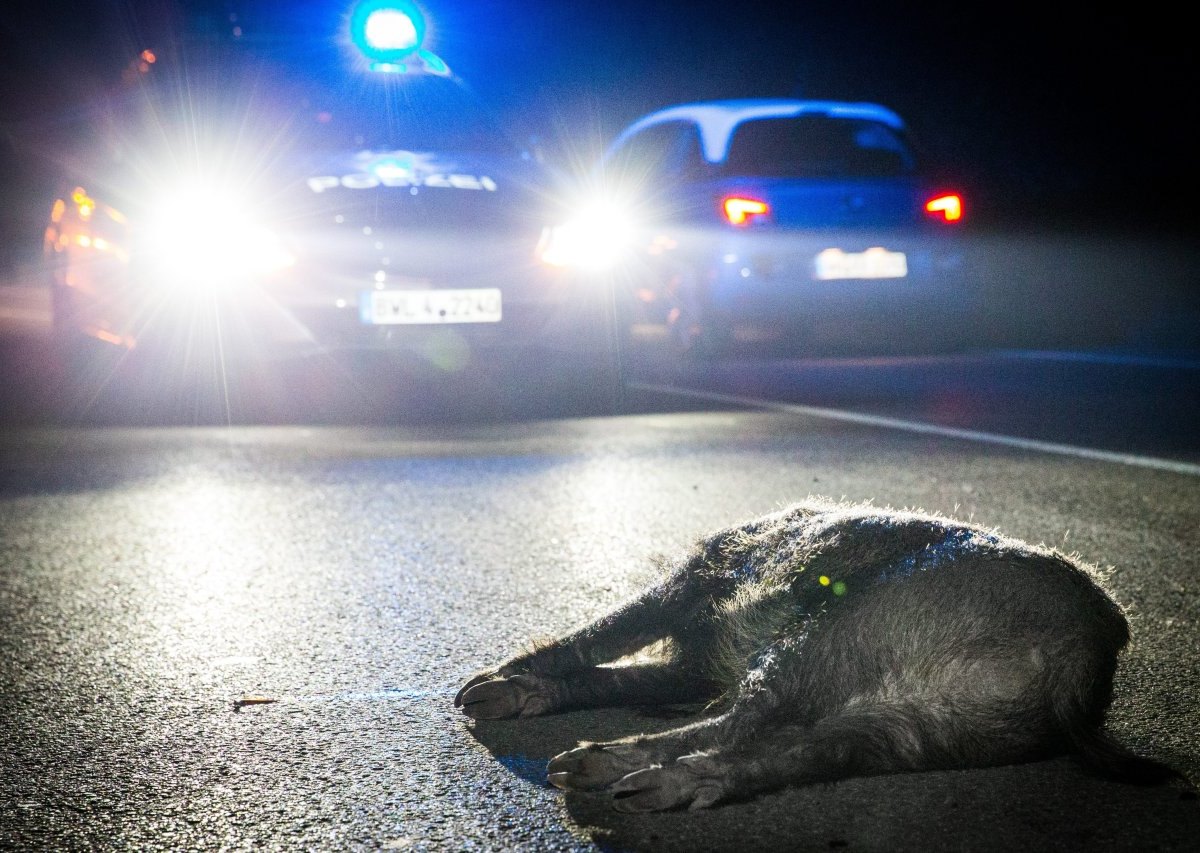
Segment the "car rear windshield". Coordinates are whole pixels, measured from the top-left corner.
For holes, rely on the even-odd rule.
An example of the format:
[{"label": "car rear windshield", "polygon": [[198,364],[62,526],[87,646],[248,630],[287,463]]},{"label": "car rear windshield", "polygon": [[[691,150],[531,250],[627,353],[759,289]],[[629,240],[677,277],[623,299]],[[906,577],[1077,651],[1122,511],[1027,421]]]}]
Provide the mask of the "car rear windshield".
[{"label": "car rear windshield", "polygon": [[753,120],[742,123],[734,133],[727,158],[721,170],[725,175],[779,178],[831,177],[897,177],[912,174],[915,168],[915,157],[900,132],[878,121],[811,115],[802,116]]}]

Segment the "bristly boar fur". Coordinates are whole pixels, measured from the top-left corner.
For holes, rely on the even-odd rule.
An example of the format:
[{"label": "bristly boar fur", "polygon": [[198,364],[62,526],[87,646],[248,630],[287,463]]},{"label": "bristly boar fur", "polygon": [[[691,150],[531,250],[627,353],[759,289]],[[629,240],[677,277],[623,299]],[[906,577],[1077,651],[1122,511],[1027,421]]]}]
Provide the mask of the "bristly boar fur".
[{"label": "bristly boar fur", "polygon": [[[939,516],[813,499],[713,535],[671,565],[661,581],[603,618],[468,679],[454,700],[473,719],[523,717],[585,707],[716,700],[702,720],[660,734],[578,746],[549,763],[549,781],[562,790],[609,790],[619,811],[700,808],[791,785],[870,774],[1010,764],[1070,753],[1099,772],[1130,782],[1158,782],[1176,775],[1167,766],[1125,750],[1102,730],[1118,656],[1129,640],[1127,620],[1088,566],[1063,554]],[[665,651],[659,659],[612,664],[656,643]]]}]

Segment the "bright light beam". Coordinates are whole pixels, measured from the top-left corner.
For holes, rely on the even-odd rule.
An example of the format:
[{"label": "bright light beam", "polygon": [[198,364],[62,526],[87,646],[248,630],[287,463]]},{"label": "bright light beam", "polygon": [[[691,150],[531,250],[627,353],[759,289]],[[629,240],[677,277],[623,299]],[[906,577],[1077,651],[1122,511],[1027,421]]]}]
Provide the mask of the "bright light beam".
[{"label": "bright light beam", "polygon": [[350,21],[350,38],[357,49],[367,58],[377,63],[392,64],[402,59],[420,48],[426,34],[426,25],[423,14],[412,0],[365,0],[354,9]]}]

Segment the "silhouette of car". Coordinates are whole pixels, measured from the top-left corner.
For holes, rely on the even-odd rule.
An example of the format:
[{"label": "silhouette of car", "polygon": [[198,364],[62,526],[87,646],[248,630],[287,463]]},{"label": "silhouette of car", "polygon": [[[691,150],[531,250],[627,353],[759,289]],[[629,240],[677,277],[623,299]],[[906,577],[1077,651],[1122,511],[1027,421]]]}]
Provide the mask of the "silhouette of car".
[{"label": "silhouette of car", "polygon": [[602,199],[588,216],[562,225],[558,237],[563,258],[597,266],[626,285],[632,305],[631,321],[664,323],[678,349],[687,354],[714,355],[740,344],[781,346],[788,351],[891,351],[949,342],[974,309],[964,273],[962,192],[929,176],[927,161],[898,114],[878,104],[799,100],[727,100],[683,104],[660,109],[629,124],[606,149],[591,191]]}]

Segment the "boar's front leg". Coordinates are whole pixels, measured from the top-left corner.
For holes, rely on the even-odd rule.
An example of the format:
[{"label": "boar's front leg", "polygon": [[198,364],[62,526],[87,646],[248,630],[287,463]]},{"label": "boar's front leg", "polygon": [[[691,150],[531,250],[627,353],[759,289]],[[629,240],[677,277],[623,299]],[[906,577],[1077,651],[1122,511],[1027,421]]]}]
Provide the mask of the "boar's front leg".
[{"label": "boar's front leg", "polygon": [[634,704],[663,704],[694,701],[711,697],[715,692],[715,685],[694,671],[691,666],[678,661],[663,663],[609,667],[593,667],[556,676],[522,674],[480,681],[464,690],[457,701],[467,715],[475,719],[495,719],[533,716],[561,710]]},{"label": "boar's front leg", "polygon": [[[480,719],[533,716],[573,708],[689,701],[711,696],[716,688],[705,676],[697,650],[705,646],[711,627],[707,618],[713,600],[722,591],[727,579],[695,570],[691,560],[664,580],[622,607],[561,638],[539,646],[500,665],[475,674],[459,690],[454,703],[470,717]],[[669,637],[673,640],[671,659],[658,663],[624,666],[601,666]]]}]

